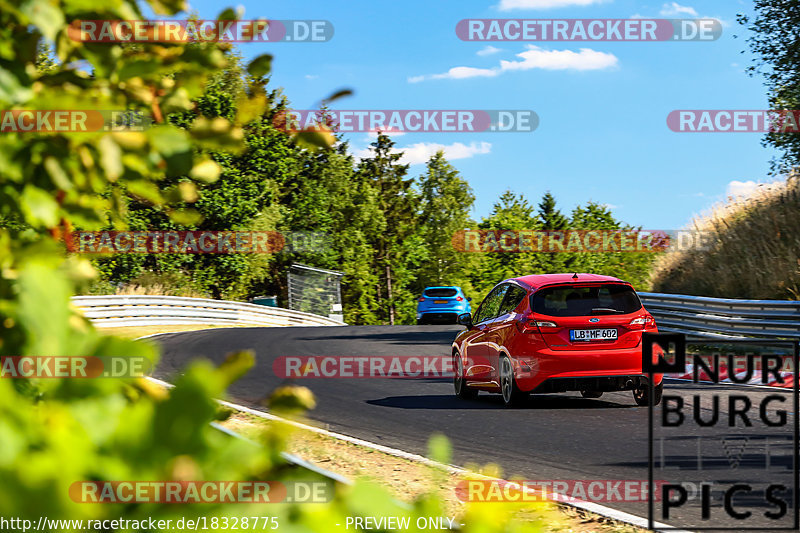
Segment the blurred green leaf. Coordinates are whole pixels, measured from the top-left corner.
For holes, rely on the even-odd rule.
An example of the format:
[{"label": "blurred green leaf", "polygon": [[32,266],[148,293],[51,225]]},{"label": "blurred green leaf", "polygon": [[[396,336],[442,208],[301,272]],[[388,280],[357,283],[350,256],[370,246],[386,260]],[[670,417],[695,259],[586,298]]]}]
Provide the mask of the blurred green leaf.
[{"label": "blurred green leaf", "polygon": [[55,39],[58,32],[65,23],[64,16],[62,12],[52,0],[28,0],[21,5],[20,9],[29,19],[42,33],[45,37],[51,40]]},{"label": "blurred green leaf", "polygon": [[124,63],[123,67],[118,72],[119,80],[126,80],[132,78],[145,76],[158,70],[161,63],[156,59],[145,59],[141,60],[135,60]]},{"label": "blurred green leaf", "polygon": [[219,13],[216,19],[220,21],[227,21],[238,20],[238,16],[236,11],[232,8],[227,8]]},{"label": "blurred green leaf", "polygon": [[213,183],[218,179],[221,171],[220,165],[211,160],[206,160],[198,163],[191,169],[190,176],[194,179],[208,183]]},{"label": "blurred green leaf", "polygon": [[121,176],[123,171],[122,160],[122,152],[118,144],[108,135],[104,135],[97,145],[100,152],[100,164],[105,173],[107,178],[112,181],[116,180]]},{"label": "blurred green leaf", "polygon": [[273,58],[273,56],[269,54],[263,54],[253,59],[248,65],[247,69],[248,73],[254,77],[259,78],[268,74],[271,70],[271,65]]},{"label": "blurred green leaf", "polygon": [[430,437],[428,444],[429,456],[434,461],[444,464],[450,464],[452,453],[452,447],[448,438],[442,434],[436,433]]},{"label": "blurred green leaf", "polygon": [[268,399],[268,404],[270,409],[288,416],[300,413],[312,409],[316,406],[316,401],[311,390],[306,387],[295,385],[287,385],[276,388]]},{"label": "blurred green leaf", "polygon": [[336,141],[336,139],[332,132],[326,129],[317,129],[313,130],[307,130],[298,132],[295,139],[303,146],[310,148],[329,148],[333,146]]},{"label": "blurred green leaf", "polygon": [[187,132],[172,126],[155,126],[147,131],[147,135],[150,141],[152,147],[160,153],[167,156],[190,151],[192,147]]},{"label": "blurred green leaf", "polygon": [[21,207],[27,218],[32,224],[42,225],[46,227],[54,227],[58,222],[58,214],[59,206],[52,196],[45,191],[32,185],[26,185],[23,190],[21,198]]},{"label": "blurred green leaf", "polygon": [[185,226],[193,226],[199,224],[203,219],[202,214],[195,210],[186,208],[188,209],[177,209],[168,211],[168,215],[171,220],[176,223]]},{"label": "blurred green leaf", "polygon": [[322,101],[326,105],[334,101],[344,97],[351,96],[354,94],[352,90],[348,89],[342,89],[335,92],[331,95]]},{"label": "blurred green leaf", "polygon": [[247,373],[255,365],[255,354],[251,349],[243,351],[232,353],[225,357],[225,361],[218,367],[218,371],[224,378],[226,387],[239,379]]},{"label": "blurred green leaf", "polygon": [[163,202],[160,188],[155,183],[144,180],[137,180],[133,181],[128,181],[126,185],[128,189],[129,193],[149,202],[154,205],[161,205]]}]

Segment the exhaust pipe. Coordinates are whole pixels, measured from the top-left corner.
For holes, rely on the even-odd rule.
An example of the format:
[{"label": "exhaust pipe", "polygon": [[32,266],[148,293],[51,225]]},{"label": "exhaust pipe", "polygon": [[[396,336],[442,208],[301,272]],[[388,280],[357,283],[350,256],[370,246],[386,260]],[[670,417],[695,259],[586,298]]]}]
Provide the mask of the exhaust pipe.
[{"label": "exhaust pipe", "polygon": [[625,384],[625,389],[632,389],[634,384],[633,385],[633,381],[630,379],[628,379]]}]

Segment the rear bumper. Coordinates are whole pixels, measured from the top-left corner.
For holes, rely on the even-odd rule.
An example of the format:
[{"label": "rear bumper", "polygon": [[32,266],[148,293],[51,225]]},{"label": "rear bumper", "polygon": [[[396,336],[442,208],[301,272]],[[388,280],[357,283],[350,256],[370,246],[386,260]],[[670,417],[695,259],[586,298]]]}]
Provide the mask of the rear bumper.
[{"label": "rear bumper", "polygon": [[[552,392],[572,390],[628,390],[627,382],[629,378],[635,385],[639,384],[641,378],[648,378],[643,371],[641,346],[631,348],[608,350],[597,350],[585,353],[542,349],[529,356],[521,355],[515,357],[515,378],[520,389],[535,392]],[[656,384],[662,382],[662,375],[656,373],[654,380]],[[593,385],[601,388],[591,388],[586,385]]]},{"label": "rear bumper", "polygon": [[459,314],[461,314],[465,311],[446,310],[448,311],[424,312],[416,314],[418,319],[423,319],[429,322],[442,322],[455,323]]},{"label": "rear bumper", "polygon": [[624,376],[584,377],[570,377],[552,378],[548,379],[541,383],[532,391],[534,394],[563,392],[572,391],[597,391],[608,392],[630,390],[646,385],[649,378],[645,375],[629,375]]}]

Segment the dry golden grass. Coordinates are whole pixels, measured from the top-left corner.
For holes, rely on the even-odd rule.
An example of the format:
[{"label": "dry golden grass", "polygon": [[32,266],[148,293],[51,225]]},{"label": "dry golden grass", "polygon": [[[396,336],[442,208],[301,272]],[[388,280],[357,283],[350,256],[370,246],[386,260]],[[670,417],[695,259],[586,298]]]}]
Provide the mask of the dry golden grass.
[{"label": "dry golden grass", "polygon": [[159,283],[144,285],[133,283],[129,283],[117,288],[115,292],[116,295],[141,295],[164,296],[180,296],[185,297],[208,298],[208,295],[186,287],[172,287]]},{"label": "dry golden grass", "polygon": [[245,325],[239,325],[235,324],[229,325],[220,325],[199,324],[195,325],[173,325],[151,326],[134,326],[118,327],[98,328],[97,331],[101,334],[134,339],[149,335],[161,333],[171,333],[189,331],[194,331],[219,328],[242,327],[250,327]]},{"label": "dry golden grass", "polygon": [[653,291],[717,297],[763,299],[800,299],[800,176],[796,174],[787,179],[761,186],[751,195],[744,197],[729,197],[727,202],[717,205],[708,213],[695,219],[688,229],[706,232],[712,246],[707,250],[671,250],[661,256],[654,266],[651,277]]}]

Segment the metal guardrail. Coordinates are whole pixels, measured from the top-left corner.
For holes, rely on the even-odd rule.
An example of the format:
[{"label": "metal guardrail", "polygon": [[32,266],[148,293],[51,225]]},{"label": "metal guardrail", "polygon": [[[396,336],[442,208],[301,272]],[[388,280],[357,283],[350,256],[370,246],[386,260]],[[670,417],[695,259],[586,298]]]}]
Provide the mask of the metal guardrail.
[{"label": "metal guardrail", "polygon": [[744,338],[748,337],[800,339],[800,301],[727,299],[657,293],[638,293],[646,309],[655,317],[659,331],[681,333],[696,337],[721,338]]},{"label": "metal guardrail", "polygon": [[113,295],[111,296],[77,296],[72,298],[72,303],[97,327],[109,327],[206,324],[213,325],[296,326],[341,326],[345,323],[327,317],[286,309],[239,302],[221,300],[167,296],[129,295]]},{"label": "metal guardrail", "polygon": [[[122,295],[118,296],[75,296],[71,301],[98,327],[112,327],[158,325],[189,325],[194,324],[276,326],[329,326],[346,324],[327,317],[286,309],[232,301],[168,296]],[[656,293],[639,293],[642,302],[655,318],[660,331],[682,333],[692,336],[713,338],[750,337],[799,339],[800,335],[800,301],[727,299]]]}]

